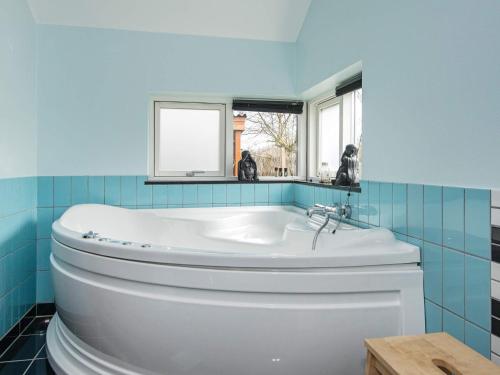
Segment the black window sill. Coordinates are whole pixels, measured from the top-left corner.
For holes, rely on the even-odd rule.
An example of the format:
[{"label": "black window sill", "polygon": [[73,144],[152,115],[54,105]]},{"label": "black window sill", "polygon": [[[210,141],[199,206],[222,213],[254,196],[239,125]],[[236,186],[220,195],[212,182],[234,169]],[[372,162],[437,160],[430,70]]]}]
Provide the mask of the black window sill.
[{"label": "black window sill", "polygon": [[339,186],[331,184],[307,181],[294,181],[294,183],[305,185],[320,187],[323,187],[336,190],[348,191],[360,193],[361,192],[361,188],[359,184],[356,184],[352,186]]},{"label": "black window sill", "polygon": [[263,184],[286,183],[293,183],[312,186],[321,187],[338,190],[355,192],[360,193],[361,191],[359,184],[353,185],[352,187],[346,186],[338,186],[331,184],[298,180],[293,180],[278,179],[274,180],[261,180],[257,181],[249,182],[234,180],[191,180],[193,181],[185,180],[149,180],[145,181],[145,185],[169,185],[184,184],[188,185],[199,184]]},{"label": "black window sill", "polygon": [[144,185],[169,185],[184,184],[188,185],[193,184],[256,184],[289,183],[294,183],[296,180],[275,179],[277,180],[263,180],[248,182],[244,181],[232,180],[212,180],[206,179],[208,180],[191,180],[193,181],[187,180],[146,180]]}]

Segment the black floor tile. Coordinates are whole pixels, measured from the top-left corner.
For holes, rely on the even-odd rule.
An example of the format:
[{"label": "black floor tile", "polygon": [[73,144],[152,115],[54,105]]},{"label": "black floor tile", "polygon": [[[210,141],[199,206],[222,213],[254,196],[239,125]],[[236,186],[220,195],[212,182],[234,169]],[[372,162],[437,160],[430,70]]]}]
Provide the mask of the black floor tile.
[{"label": "black floor tile", "polygon": [[46,349],[46,345],[44,345],[42,349],[40,351],[36,357],[36,359],[46,359],[47,357]]},{"label": "black floor tile", "polygon": [[11,362],[4,363],[0,363],[0,375],[22,375],[31,363],[31,359],[27,361]]},{"label": "black floor tile", "polygon": [[40,359],[34,361],[29,368],[29,369],[26,373],[26,375],[55,375],[55,373],[50,366],[50,365],[47,359]]},{"label": "black floor tile", "polygon": [[25,328],[26,326],[30,324],[35,317],[36,309],[36,305],[34,305],[24,316],[21,320],[12,327],[9,331],[0,341],[0,355],[6,350]]},{"label": "black floor tile", "polygon": [[21,319],[21,321],[19,323],[19,331],[22,332],[27,326],[31,324],[34,319],[34,317],[28,317],[28,316]]},{"label": "black floor tile", "polygon": [[20,321],[19,324],[19,329],[21,333],[32,321],[36,316],[36,305],[34,305],[24,316]]},{"label": "black floor tile", "polygon": [[4,354],[0,357],[0,361],[13,361],[29,359],[33,359],[45,343],[45,335],[33,335],[29,336],[20,336]]},{"label": "black floor tile", "polygon": [[27,335],[42,334],[46,333],[47,329],[49,323],[51,318],[49,317],[36,317],[31,323],[22,333],[22,335]]},{"label": "black floor tile", "polygon": [[53,303],[45,303],[41,304],[37,304],[37,316],[50,316],[54,315],[56,311],[55,304]]},{"label": "black floor tile", "polygon": [[12,344],[19,335],[19,327],[17,323],[13,328],[11,328],[7,334],[0,340],[0,355]]}]

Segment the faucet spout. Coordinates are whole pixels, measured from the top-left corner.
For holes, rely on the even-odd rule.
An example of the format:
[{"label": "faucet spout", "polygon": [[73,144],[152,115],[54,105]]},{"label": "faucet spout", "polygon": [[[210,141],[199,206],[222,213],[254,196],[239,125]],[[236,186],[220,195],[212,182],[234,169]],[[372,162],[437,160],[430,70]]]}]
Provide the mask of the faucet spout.
[{"label": "faucet spout", "polygon": [[310,218],[315,214],[325,215],[326,213],[326,207],[322,205],[316,204],[314,206],[307,209],[307,216]]}]

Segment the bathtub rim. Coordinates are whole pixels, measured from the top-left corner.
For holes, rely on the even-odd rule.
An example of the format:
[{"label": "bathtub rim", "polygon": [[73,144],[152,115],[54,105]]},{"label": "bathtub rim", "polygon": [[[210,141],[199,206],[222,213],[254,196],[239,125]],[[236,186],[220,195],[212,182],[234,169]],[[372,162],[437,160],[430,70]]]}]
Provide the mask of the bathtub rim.
[{"label": "bathtub rim", "polygon": [[[206,267],[285,269],[292,268],[326,268],[410,264],[420,263],[420,250],[417,246],[395,239],[387,243],[385,247],[375,243],[373,253],[365,254],[344,252],[339,255],[334,251],[313,251],[296,254],[273,253],[267,254],[236,252],[219,252],[193,248],[183,248],[160,245],[151,245],[147,248],[142,248],[140,243],[130,243],[124,246],[121,241],[111,242],[101,242],[97,239],[83,239],[82,234],[63,225],[60,218],[52,224],[52,238],[58,242],[76,250],[119,259],[153,263]],[[304,211],[294,206],[266,206],[259,209],[280,209],[298,213]],[[241,209],[241,207],[226,207],[223,209]],[[390,246],[394,251],[383,250]],[[388,231],[384,228],[378,228],[375,230]],[[103,206],[101,205],[85,205],[89,206]]]},{"label": "bathtub rim", "polygon": [[403,264],[355,267],[270,269],[266,268],[203,267],[146,262],[103,256],[71,248],[52,239],[52,253],[50,257],[50,261],[52,272],[57,271],[75,275],[92,275],[97,279],[104,279],[99,283],[106,284],[105,280],[117,279],[129,282],[132,289],[136,284],[164,286],[202,290],[235,291],[239,292],[262,293],[345,293],[354,290],[375,290],[368,280],[379,275],[421,274],[423,272],[417,263]]}]

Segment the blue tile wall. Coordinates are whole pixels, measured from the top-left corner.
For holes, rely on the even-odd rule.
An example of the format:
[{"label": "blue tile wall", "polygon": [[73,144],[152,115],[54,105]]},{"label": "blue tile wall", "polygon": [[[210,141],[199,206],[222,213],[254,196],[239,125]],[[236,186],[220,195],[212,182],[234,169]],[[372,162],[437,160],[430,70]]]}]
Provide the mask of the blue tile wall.
[{"label": "blue tile wall", "polygon": [[443,311],[443,331],[444,331],[453,336],[457,339],[463,342],[465,341],[465,323],[464,319],[457,315],[445,309]]},{"label": "blue tile wall", "polygon": [[466,321],[465,324],[465,343],[472,348],[480,353],[484,356],[488,358],[490,357],[490,333]]},{"label": "blue tile wall", "polygon": [[[71,205],[84,203],[107,204],[130,208],[218,207],[225,206],[281,204],[295,204],[295,185],[291,183],[275,184],[210,184],[144,185],[147,176],[70,176],[58,177],[45,176],[34,179],[34,187],[38,192],[40,199],[36,205],[36,195],[33,201],[34,212],[38,215],[38,219],[33,229],[34,249],[36,245],[36,252],[33,256],[36,272],[31,281],[36,284],[36,301],[40,303],[53,301],[54,296],[49,265],[51,228],[53,221],[57,220]],[[0,272],[2,266],[0,262]]]},{"label": "blue tile wall", "polygon": [[183,198],[183,192],[182,185],[169,185],[167,191],[167,201],[168,207],[177,207],[182,206]]},{"label": "blue tile wall", "polygon": [[226,203],[229,205],[239,205],[241,201],[241,189],[240,185],[234,184],[229,184],[227,185],[226,186]]},{"label": "blue tile wall", "polygon": [[445,187],[443,190],[443,244],[448,247],[460,250],[464,250],[464,232],[465,228],[464,224],[465,220],[464,213],[464,189]]},{"label": "blue tile wall", "polygon": [[[197,186],[198,192],[198,202],[200,205],[204,205],[208,206],[212,205],[213,199],[213,190],[212,185],[206,184],[201,184]],[[242,193],[243,191],[243,186],[242,188]],[[252,204],[253,202],[253,198],[252,199]],[[158,185],[161,186],[163,185]],[[243,204],[243,199],[242,202]],[[253,193],[252,196],[253,197]]]},{"label": "blue tile wall", "polygon": [[54,206],[71,206],[71,177],[65,176],[60,177],[54,177]]},{"label": "blue tile wall", "polygon": [[378,182],[374,182],[370,181],[368,185],[368,194],[369,210],[369,214],[368,221],[370,225],[379,226],[380,222],[380,185]]},{"label": "blue tile wall", "polygon": [[137,206],[137,180],[135,176],[123,176],[120,178],[121,198],[120,203],[125,206]]},{"label": "blue tile wall", "polygon": [[[145,185],[144,182],[149,178],[146,176],[137,176],[136,179],[137,202],[137,205],[143,208],[152,208],[153,203],[152,196],[152,185]],[[196,192],[193,193],[196,195]]]},{"label": "blue tile wall", "polygon": [[[255,203],[255,186],[252,184],[245,184],[241,185],[241,201],[242,205],[254,205]],[[293,195],[293,190],[292,193]],[[293,202],[293,197],[292,200]]]},{"label": "blue tile wall", "polygon": [[491,239],[491,232],[488,226],[490,223],[490,191],[486,190],[472,189],[465,189],[465,252],[470,254],[489,259],[491,253],[490,249]]},{"label": "blue tile wall", "polygon": [[437,332],[441,332],[443,329],[442,322],[443,324],[443,310],[440,306],[435,304],[428,300],[425,300],[425,309],[426,331],[429,333]]},{"label": "blue tile wall", "polygon": [[162,208],[163,208],[167,207],[168,199],[168,186],[166,185],[156,185],[152,187],[152,201],[153,207]]},{"label": "blue tile wall", "polygon": [[441,245],[442,243],[442,231],[442,187],[436,186],[424,186],[424,203],[423,211],[424,217],[423,221],[424,225],[424,240],[430,242]]},{"label": "blue tile wall", "polygon": [[407,184],[393,184],[393,230],[398,233],[407,234]]},{"label": "blue tile wall", "polygon": [[294,200],[294,186],[296,185],[289,183],[283,183],[285,184],[281,184],[281,191],[282,197],[281,195],[281,200],[283,204],[293,204]]},{"label": "blue tile wall", "polygon": [[105,180],[103,176],[90,176],[88,180],[89,190],[88,195],[89,203],[100,204],[104,204],[105,197],[104,184]]},{"label": "blue tile wall", "polygon": [[268,188],[269,195],[269,199],[268,200],[270,205],[277,204],[281,204],[282,200],[282,185],[280,184],[270,184]]},{"label": "blue tile wall", "polygon": [[426,298],[438,305],[443,306],[443,251],[441,246],[425,242],[423,248],[423,263],[424,277],[424,294]]},{"label": "blue tile wall", "polygon": [[491,294],[490,289],[491,275],[490,277],[491,266],[489,261],[475,256],[465,255],[465,318],[469,321],[489,331],[491,328],[491,319],[486,314],[490,315],[491,307]]},{"label": "blue tile wall", "polygon": [[393,185],[390,183],[381,183],[380,186],[380,226],[392,230],[393,226],[393,207],[392,203],[393,189]]},{"label": "blue tile wall", "polygon": [[[106,176],[104,179],[104,200],[105,204],[118,206],[121,205],[121,177],[117,176]],[[54,191],[55,196],[57,191]]]},{"label": "blue tile wall", "polygon": [[465,287],[465,257],[464,253],[447,248],[443,248],[443,295],[443,307],[463,317],[464,315],[465,297],[464,293]]},{"label": "blue tile wall", "polygon": [[89,199],[88,196],[89,192],[88,177],[86,176],[76,176],[71,178],[71,204],[74,205],[78,204],[87,203]]},{"label": "blue tile wall", "polygon": [[423,186],[421,185],[409,184],[407,190],[407,235],[418,238],[423,238]]},{"label": "blue tile wall", "polygon": [[[428,332],[447,331],[484,355],[489,357],[490,307],[490,213],[490,192],[485,190],[371,181],[361,181],[362,193],[350,193],[349,200],[353,210],[352,223],[361,227],[384,227],[393,231],[398,239],[414,244],[422,249],[422,266],[424,270],[424,288],[426,328]],[[329,204],[346,201],[347,192],[324,187],[290,183],[274,184],[252,184],[144,185],[145,176],[73,176],[69,177],[39,177],[33,188],[38,195],[38,205],[33,203],[32,217],[37,217],[36,227],[32,224],[33,236],[36,240],[36,277],[31,275],[30,283],[36,282],[36,301],[41,302],[52,301],[53,297],[48,259],[50,252],[50,240],[51,224],[71,205],[81,203],[103,203],[131,208],[202,207],[291,204],[304,208],[317,203]],[[19,211],[7,201],[0,208],[0,220]],[[2,237],[0,232],[0,257],[8,253],[1,245]],[[0,281],[0,293],[7,291],[5,281]],[[0,261],[0,273],[8,264]],[[4,305],[10,298],[0,300]],[[0,323],[7,326],[2,319]]]},{"label": "blue tile wall", "polygon": [[255,186],[255,203],[259,205],[267,205],[269,201],[269,184],[258,184],[256,185]]},{"label": "blue tile wall", "polygon": [[36,282],[36,202],[38,192],[44,202],[52,204],[52,180],[44,180],[40,187],[37,187],[37,179],[33,177],[0,179],[0,339],[35,304]]},{"label": "blue tile wall", "polygon": [[[421,248],[422,265],[424,272],[424,286],[426,331],[431,332],[444,331],[448,332],[489,358],[490,338],[490,242],[490,191],[486,190],[425,185],[361,181],[361,193],[352,193],[350,201],[353,209],[352,222],[361,227],[383,227],[392,229],[397,239],[413,244]],[[324,191],[332,191],[331,195],[333,203],[338,203],[346,193],[327,188],[295,184],[295,205],[304,208],[324,201]]]},{"label": "blue tile wall", "polygon": [[[368,182],[362,180],[361,185],[361,192],[359,195],[358,202],[358,206],[357,210],[358,214],[357,216],[359,221],[364,223],[368,223],[369,213],[369,205],[368,186]],[[339,202],[340,197],[334,198],[334,202]],[[339,192],[335,192],[338,193],[339,195]]]}]

